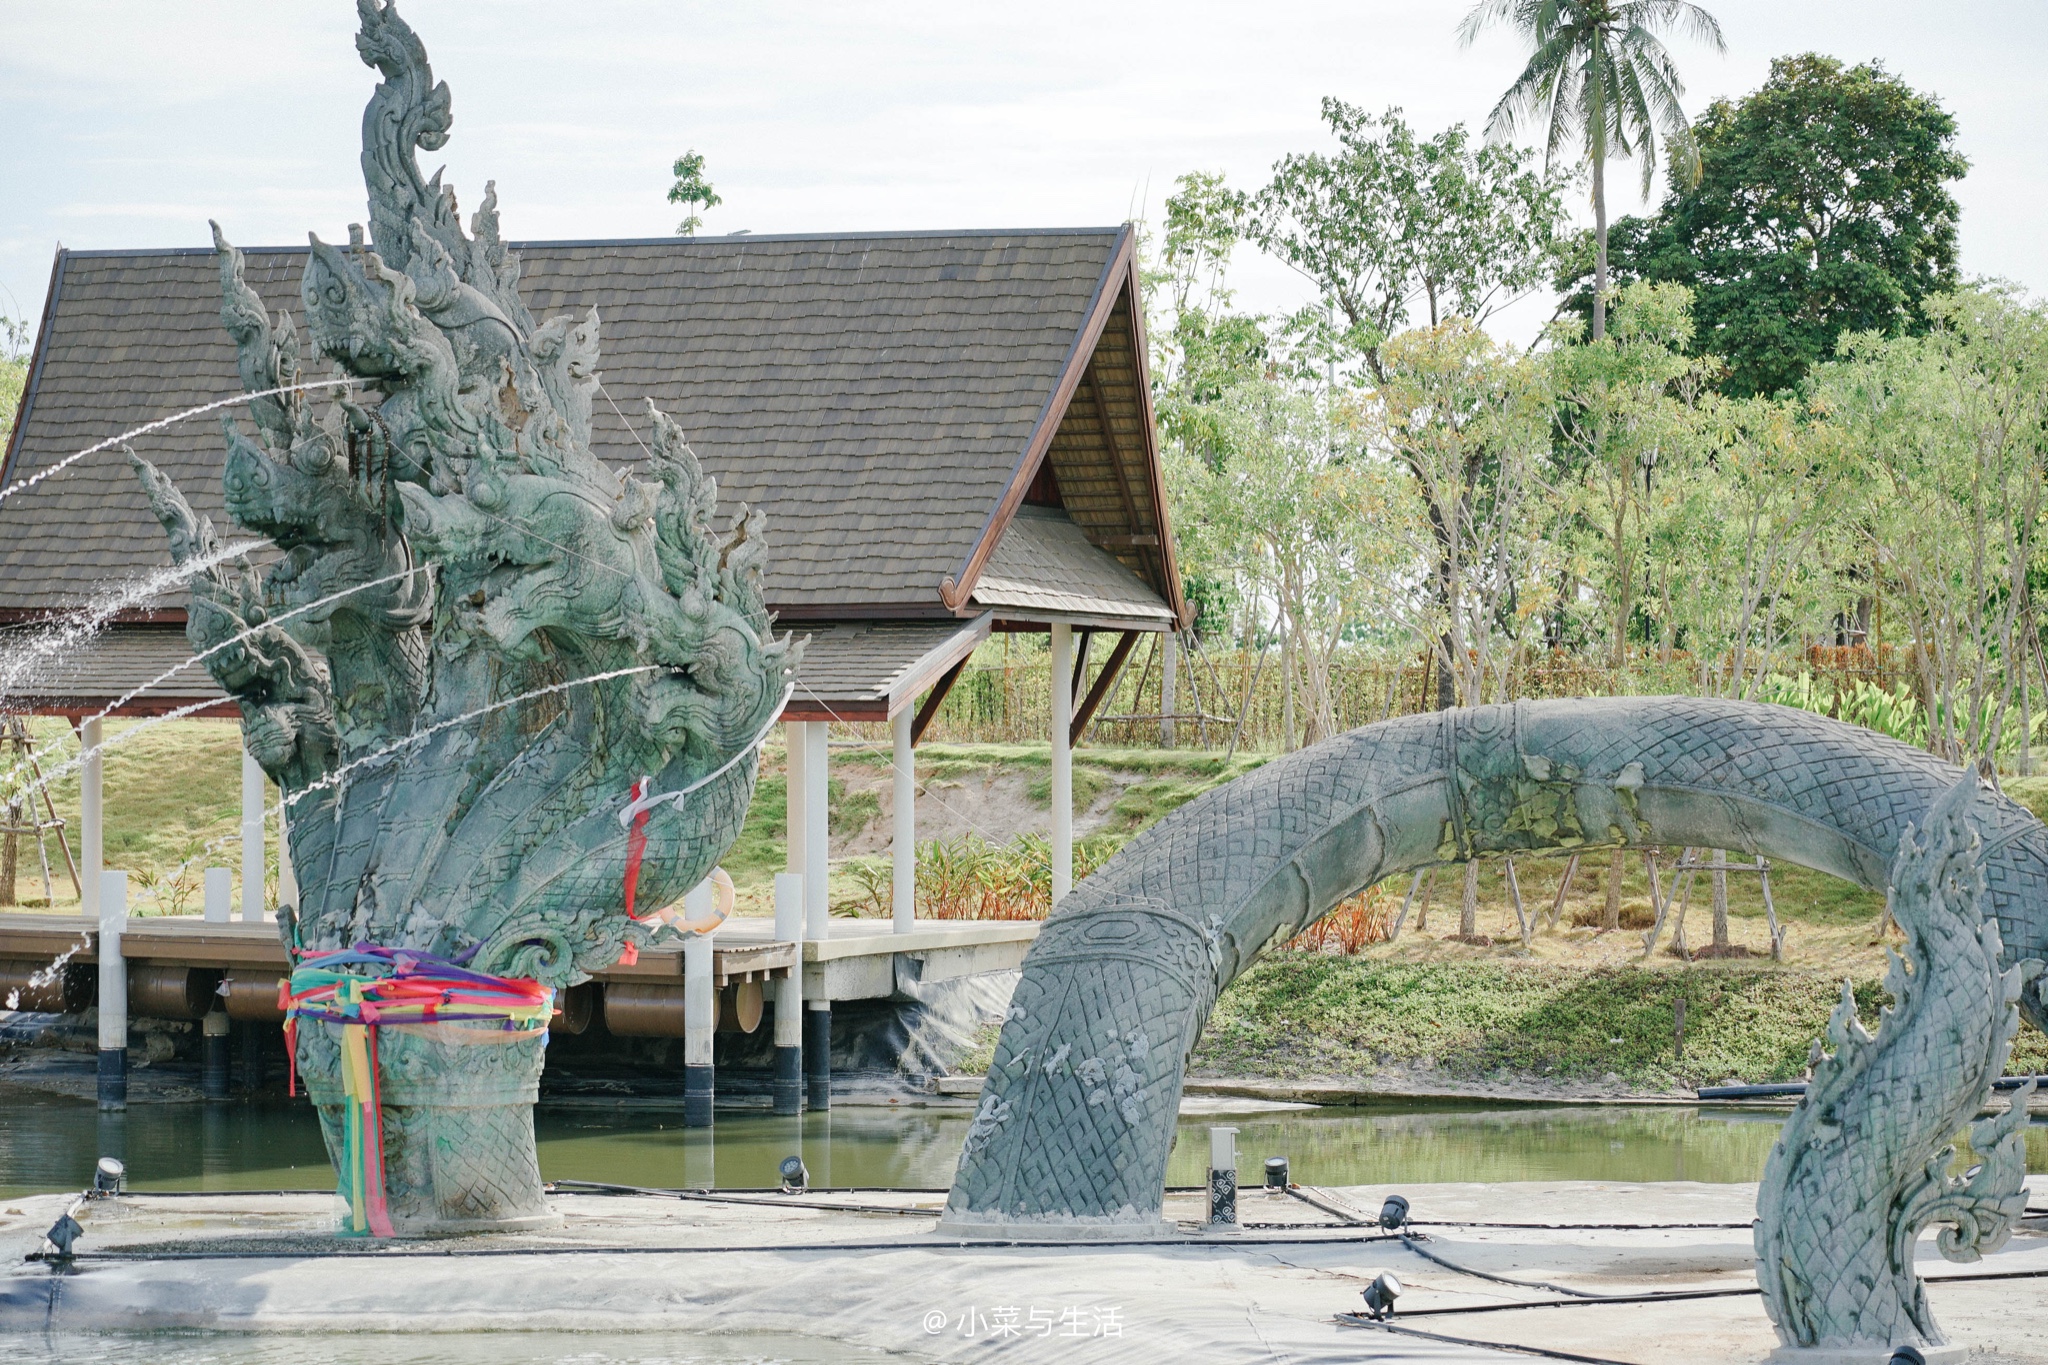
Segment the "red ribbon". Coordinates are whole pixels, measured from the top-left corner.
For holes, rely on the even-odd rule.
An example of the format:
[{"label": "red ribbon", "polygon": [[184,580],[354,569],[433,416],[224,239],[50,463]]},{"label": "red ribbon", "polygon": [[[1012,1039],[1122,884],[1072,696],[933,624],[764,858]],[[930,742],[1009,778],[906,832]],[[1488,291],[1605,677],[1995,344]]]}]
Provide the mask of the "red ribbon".
[{"label": "red ribbon", "polygon": [[[644,918],[635,914],[637,884],[647,844],[645,829],[651,811],[643,809],[635,814],[628,831],[626,864],[624,878],[624,910],[629,919],[640,920]],[[645,797],[650,779],[643,777],[634,783],[630,799],[637,802]]]}]

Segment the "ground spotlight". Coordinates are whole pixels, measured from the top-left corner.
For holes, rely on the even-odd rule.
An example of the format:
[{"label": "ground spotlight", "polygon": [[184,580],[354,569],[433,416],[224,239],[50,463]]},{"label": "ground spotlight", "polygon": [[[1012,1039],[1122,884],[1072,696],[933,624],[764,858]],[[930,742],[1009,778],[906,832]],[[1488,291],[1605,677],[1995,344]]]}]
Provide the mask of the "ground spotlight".
[{"label": "ground spotlight", "polygon": [[1264,1164],[1264,1184],[1269,1189],[1286,1189],[1290,1183],[1289,1163],[1286,1157],[1274,1157],[1266,1160]]},{"label": "ground spotlight", "polygon": [[1926,1365],[1926,1357],[1917,1347],[1910,1345],[1903,1345],[1894,1349],[1889,1359],[1888,1365]]},{"label": "ground spotlight", "polygon": [[782,1161],[779,1168],[782,1193],[802,1193],[808,1189],[808,1171],[800,1156],[792,1155]]},{"label": "ground spotlight", "polygon": [[98,1160],[93,1179],[93,1189],[96,1194],[120,1194],[125,1189],[125,1165],[114,1157],[103,1157]]},{"label": "ground spotlight", "polygon": [[1397,1277],[1390,1272],[1380,1271],[1362,1293],[1366,1306],[1367,1316],[1376,1321],[1390,1318],[1394,1312],[1394,1303],[1403,1290]]},{"label": "ground spotlight", "polygon": [[1407,1224],[1410,1207],[1409,1202],[1401,1195],[1391,1195],[1384,1203],[1379,1216],[1379,1222],[1382,1227],[1391,1230],[1399,1230]]}]

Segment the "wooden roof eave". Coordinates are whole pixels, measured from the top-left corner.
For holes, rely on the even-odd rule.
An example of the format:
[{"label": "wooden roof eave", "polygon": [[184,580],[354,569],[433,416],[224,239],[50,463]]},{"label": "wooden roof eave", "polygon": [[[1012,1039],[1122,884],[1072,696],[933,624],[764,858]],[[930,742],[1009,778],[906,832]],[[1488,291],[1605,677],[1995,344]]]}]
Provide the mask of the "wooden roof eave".
[{"label": "wooden roof eave", "polygon": [[1141,427],[1154,511],[1152,534],[1158,538],[1166,574],[1165,595],[1178,620],[1186,624],[1187,613],[1172,545],[1146,358],[1134,227],[1125,225],[1056,382],[1007,485],[958,571],[940,582],[940,598],[946,607],[961,614],[971,609],[972,594],[996,546],[1014,518],[1047,455],[1069,407],[1088,372],[1093,356],[1119,300],[1128,297],[1142,416]]}]

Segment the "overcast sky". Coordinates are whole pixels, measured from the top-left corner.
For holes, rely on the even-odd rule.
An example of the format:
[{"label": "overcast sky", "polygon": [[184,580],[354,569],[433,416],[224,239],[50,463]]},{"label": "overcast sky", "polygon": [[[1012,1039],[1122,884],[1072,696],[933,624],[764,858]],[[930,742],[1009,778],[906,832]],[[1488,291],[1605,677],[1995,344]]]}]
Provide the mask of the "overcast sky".
[{"label": "overcast sky", "polygon": [[[1425,132],[1462,120],[1478,126],[1524,60],[1517,39],[1500,33],[1463,52],[1453,36],[1467,0],[1395,0],[1124,3],[633,3],[628,0],[408,0],[401,7],[454,92],[455,134],[441,154],[466,213],[494,177],[509,238],[628,237],[671,233],[680,214],[664,201],[673,157],[698,148],[725,204],[708,215],[705,233],[1102,224],[1158,214],[1176,175],[1201,167],[1254,187],[1281,153],[1326,146],[1317,100],[1331,94],[1374,109],[1397,104]],[[240,245],[302,242],[309,228],[334,241],[365,214],[357,158],[360,111],[376,79],[353,53],[354,6],[344,0],[1,0],[0,314],[38,315],[54,248],[203,246],[210,216]],[[1955,112],[1972,169],[1960,186],[1963,268],[2047,291],[2043,128],[2048,128],[2048,5],[2039,0],[1708,0],[1729,39],[1726,57],[1678,42],[1689,110],[1757,87],[1775,55],[1815,49],[1852,62],[1875,58]],[[1277,310],[1306,296],[1286,269],[1245,257],[1235,273],[1244,304]],[[1550,305],[1526,304],[1505,328],[1525,335]],[[1636,211],[1628,175],[1617,212]]]}]

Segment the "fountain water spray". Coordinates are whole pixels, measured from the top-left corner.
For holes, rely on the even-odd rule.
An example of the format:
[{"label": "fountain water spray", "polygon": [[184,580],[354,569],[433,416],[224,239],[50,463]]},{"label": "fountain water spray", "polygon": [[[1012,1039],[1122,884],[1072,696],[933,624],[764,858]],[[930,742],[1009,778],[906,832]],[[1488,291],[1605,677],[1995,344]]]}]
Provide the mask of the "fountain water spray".
[{"label": "fountain water spray", "polygon": [[0,707],[7,697],[21,691],[35,668],[62,653],[88,644],[119,612],[144,604],[219,564],[270,546],[270,540],[236,541],[198,559],[160,568],[116,587],[84,609],[84,615],[60,622],[10,648],[7,660],[0,664]]},{"label": "fountain water spray", "polygon": [[240,394],[201,405],[146,424],[102,441],[70,456],[28,478],[0,490],[0,501],[31,488],[88,456],[118,445],[132,438],[164,429],[190,418],[255,399],[329,388],[354,386],[358,381],[351,377],[278,386],[258,392]]},{"label": "fountain water spray", "polygon": [[[265,624],[257,624],[222,640],[116,698],[88,719],[104,719],[135,698],[195,664],[200,663],[235,644],[252,638],[262,632]],[[380,578],[353,585],[299,606],[267,616],[266,623],[273,625],[301,616],[370,588],[387,585],[433,569],[435,565],[427,563]],[[27,769],[28,764],[22,763],[0,775],[0,787],[4,787]],[[0,700],[4,700],[4,692],[0,692]],[[103,741],[101,748],[112,741]]]}]

